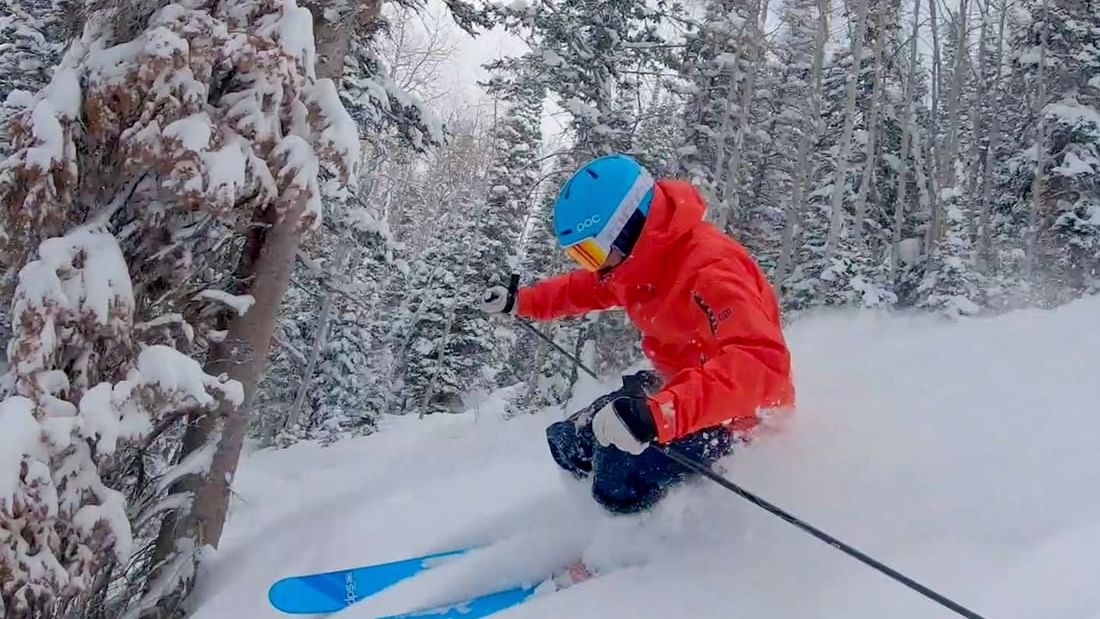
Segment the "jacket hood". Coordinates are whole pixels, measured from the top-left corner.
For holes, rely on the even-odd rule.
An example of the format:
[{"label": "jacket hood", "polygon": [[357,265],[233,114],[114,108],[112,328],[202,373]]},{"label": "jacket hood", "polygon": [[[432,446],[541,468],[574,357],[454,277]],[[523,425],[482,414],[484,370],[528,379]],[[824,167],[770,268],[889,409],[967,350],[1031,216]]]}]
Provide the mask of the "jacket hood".
[{"label": "jacket hood", "polygon": [[702,222],[706,206],[695,186],[684,181],[676,180],[661,180],[656,183],[652,203],[641,233],[630,255],[609,274],[614,278],[633,281],[645,279],[666,249]]}]

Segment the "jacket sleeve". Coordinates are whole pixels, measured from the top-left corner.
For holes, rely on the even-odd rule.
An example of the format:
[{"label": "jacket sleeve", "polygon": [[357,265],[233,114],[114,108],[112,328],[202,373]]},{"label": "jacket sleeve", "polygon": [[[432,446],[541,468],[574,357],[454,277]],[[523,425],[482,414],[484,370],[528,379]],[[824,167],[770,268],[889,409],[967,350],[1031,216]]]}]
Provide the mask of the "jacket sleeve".
[{"label": "jacket sleeve", "polygon": [[649,401],[660,442],[668,442],[706,428],[728,423],[733,426],[752,427],[760,407],[793,405],[793,388],[790,381],[790,357],[776,316],[770,315],[767,292],[759,290],[755,278],[729,270],[710,270],[705,281],[697,281],[692,293],[701,333],[708,333],[717,340],[719,352],[700,366],[680,371]]},{"label": "jacket sleeve", "polygon": [[582,315],[588,312],[612,308],[616,306],[616,300],[611,292],[599,279],[598,274],[586,271],[578,270],[569,273],[553,277],[528,287],[521,288],[518,293],[517,314],[522,317],[538,320],[548,320],[564,317]]}]

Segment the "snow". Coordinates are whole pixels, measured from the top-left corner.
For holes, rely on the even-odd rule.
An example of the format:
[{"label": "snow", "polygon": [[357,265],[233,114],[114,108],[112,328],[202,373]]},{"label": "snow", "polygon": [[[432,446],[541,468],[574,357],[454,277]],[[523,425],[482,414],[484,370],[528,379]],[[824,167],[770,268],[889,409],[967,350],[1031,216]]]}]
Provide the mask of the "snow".
[{"label": "snow", "polygon": [[21,109],[31,107],[34,103],[34,94],[28,91],[16,89],[9,92],[2,106],[17,109]]},{"label": "snow", "polygon": [[920,257],[922,249],[923,237],[911,237],[900,241],[898,249],[898,254],[901,262],[908,265],[916,264]]},{"label": "snow", "polygon": [[205,112],[200,112],[170,123],[163,129],[162,136],[167,139],[178,139],[185,149],[198,153],[206,150],[213,135],[214,129],[209,115]]},{"label": "snow", "polygon": [[251,308],[255,301],[253,295],[234,295],[224,291],[212,289],[207,289],[199,292],[192,299],[199,300],[203,299],[215,301],[231,307],[238,315],[244,315]]},{"label": "snow", "polygon": [[0,506],[10,502],[19,483],[20,463],[24,455],[35,453],[40,434],[40,427],[33,414],[34,402],[21,396],[13,396],[0,401],[0,427],[4,428],[0,435]]},{"label": "snow", "polygon": [[294,0],[283,0],[283,16],[279,23],[278,35],[281,46],[289,53],[300,60],[305,71],[310,78],[314,77],[315,57],[315,51],[312,14],[307,8],[299,7]]},{"label": "snow", "polygon": [[[27,300],[17,303],[12,316],[21,315],[23,306],[42,307],[50,303],[56,303],[69,310],[91,313],[100,324],[107,324],[114,313],[129,316],[133,307],[133,290],[125,260],[115,238],[108,233],[85,227],[77,229],[63,237],[54,237],[42,242],[39,248],[40,259],[27,264],[20,272],[20,290]],[[83,264],[78,269],[74,266],[79,256]]]},{"label": "snow", "polygon": [[75,119],[79,117],[81,108],[82,94],[79,73],[71,67],[59,67],[45,90],[44,96],[62,118]]},{"label": "snow", "polygon": [[307,201],[306,205],[307,211],[315,216],[315,220],[319,225],[322,203],[317,181],[319,174],[320,162],[313,148],[308,142],[298,135],[287,135],[282,139],[274,150],[272,156],[283,159],[283,165],[278,171],[277,176],[281,184],[292,186],[305,193]]},{"label": "snow", "polygon": [[28,148],[25,156],[28,166],[35,167],[44,172],[50,170],[54,164],[60,164],[64,159],[64,134],[57,109],[48,101],[44,100],[37,103],[31,115],[31,129],[37,141],[36,146]]},{"label": "snow", "polygon": [[97,493],[101,503],[83,505],[74,515],[72,521],[77,528],[84,532],[85,539],[91,538],[97,527],[101,525],[106,526],[116,541],[112,547],[117,560],[124,563],[128,561],[133,549],[133,537],[126,509],[126,501],[124,495],[117,491],[101,487]]},{"label": "snow", "polygon": [[169,59],[176,55],[185,57],[189,54],[190,48],[188,41],[165,26],[158,26],[144,33],[142,38],[143,44],[141,49],[142,53],[153,58]]},{"label": "snow", "polygon": [[549,67],[555,67],[562,66],[566,61],[557,53],[551,49],[544,49],[542,52],[542,59],[545,65]]},{"label": "snow", "polygon": [[320,133],[319,140],[322,151],[332,150],[340,160],[343,167],[349,174],[349,180],[353,182],[357,176],[360,157],[360,147],[358,126],[344,107],[333,81],[329,79],[320,79],[310,88],[309,100],[320,109],[322,117],[329,122]]},{"label": "snow", "polygon": [[92,437],[99,436],[96,446],[98,452],[108,454],[114,453],[119,433],[118,415],[112,400],[112,386],[108,383],[101,383],[84,393],[80,401],[79,405],[86,436]]},{"label": "snow", "polygon": [[173,325],[179,325],[187,341],[190,342],[194,340],[194,327],[179,313],[168,313],[157,317],[149,321],[135,324],[135,329],[139,331],[145,331],[161,327],[169,327]]},{"label": "snow", "polygon": [[564,102],[564,107],[575,116],[582,119],[594,122],[598,119],[599,113],[597,109],[585,103],[578,98],[574,97]]},{"label": "snow", "polygon": [[157,483],[159,493],[167,491],[173,483],[184,476],[209,472],[217,447],[217,443],[211,442],[192,452],[159,479]]},{"label": "snow", "polygon": [[1046,115],[1055,117],[1060,121],[1072,126],[1088,123],[1093,125],[1094,130],[1100,130],[1100,114],[1094,106],[1080,104],[1070,96],[1058,102],[1047,105],[1044,109]]},{"label": "snow", "polygon": [[1051,171],[1062,176],[1091,175],[1096,173],[1096,167],[1099,162],[1095,156],[1087,155],[1087,158],[1082,158],[1079,153],[1074,150],[1068,150],[1065,154],[1062,164]]},{"label": "snow", "polygon": [[724,52],[715,56],[714,61],[715,65],[723,69],[729,69],[735,67],[739,61],[738,55],[730,52]]},{"label": "snow", "polygon": [[[800,405],[795,415],[771,417],[755,442],[721,463],[726,475],[746,488],[988,617],[1000,619],[1077,619],[1100,616],[1100,596],[1094,576],[1100,566],[1100,499],[1096,496],[1099,384],[1095,379],[1094,351],[1100,349],[1100,298],[1089,298],[1053,311],[1025,311],[997,318],[950,321],[878,312],[831,311],[808,315],[789,327]],[[584,489],[560,474],[546,453],[542,428],[562,414],[556,410],[502,422],[502,396],[482,403],[479,414],[384,419],[381,433],[324,447],[303,443],[282,451],[262,450],[247,454],[233,483],[234,504],[219,552],[199,581],[197,619],[233,616],[278,617],[265,601],[268,584],[286,575],[378,562],[457,546],[497,541],[495,545],[406,582],[339,615],[350,619],[373,617],[492,585],[501,586],[539,577],[543,571],[579,555],[604,575],[559,593],[540,596],[500,618],[657,618],[802,617],[818,619],[946,619],[954,615],[710,483],[701,480],[676,490],[651,514],[610,518],[591,505]],[[600,392],[588,387],[567,408],[574,410]]]},{"label": "snow", "polygon": [[143,384],[158,385],[166,392],[179,392],[192,398],[201,405],[208,406],[213,404],[213,397],[206,392],[207,376],[197,361],[168,346],[157,345],[145,347],[138,356],[138,368]]}]

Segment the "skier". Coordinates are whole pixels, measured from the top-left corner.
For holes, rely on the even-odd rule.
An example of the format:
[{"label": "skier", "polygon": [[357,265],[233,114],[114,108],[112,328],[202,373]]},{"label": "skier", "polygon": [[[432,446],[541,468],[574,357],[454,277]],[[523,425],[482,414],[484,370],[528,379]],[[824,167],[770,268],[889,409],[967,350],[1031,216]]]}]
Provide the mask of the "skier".
[{"label": "skier", "polygon": [[647,446],[652,442],[670,444],[707,465],[731,451],[733,442],[757,425],[759,409],[793,406],[794,391],[790,378],[790,357],[782,335],[778,304],[769,282],[745,248],[703,220],[704,200],[691,184],[675,180],[656,180],[634,159],[617,153],[585,163],[561,188],[554,206],[554,227],[558,242],[581,269],[522,288],[497,286],[486,291],[481,306],[482,311],[545,321],[620,306],[643,335],[642,349],[657,371],[622,377],[622,387],[546,431],[554,461],[579,478],[592,478],[592,497],[612,513],[633,513],[653,506],[671,485],[688,477],[688,470]]}]

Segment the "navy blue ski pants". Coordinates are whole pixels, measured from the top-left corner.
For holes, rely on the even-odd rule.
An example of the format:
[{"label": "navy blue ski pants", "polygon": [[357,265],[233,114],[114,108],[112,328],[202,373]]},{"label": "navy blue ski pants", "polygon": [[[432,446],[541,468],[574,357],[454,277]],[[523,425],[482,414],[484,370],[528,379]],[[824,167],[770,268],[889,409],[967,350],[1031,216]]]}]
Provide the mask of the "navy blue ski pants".
[{"label": "navy blue ski pants", "polygon": [[[612,513],[633,513],[649,509],[663,497],[669,487],[690,477],[691,472],[656,449],[650,448],[635,456],[610,446],[598,445],[591,427],[591,417],[610,401],[611,396],[605,396],[566,420],[549,425],[546,432],[551,454],[559,466],[579,479],[591,478],[593,499]],[[670,443],[684,453],[707,465],[732,451],[732,443],[730,433],[723,428],[709,428]]]}]

